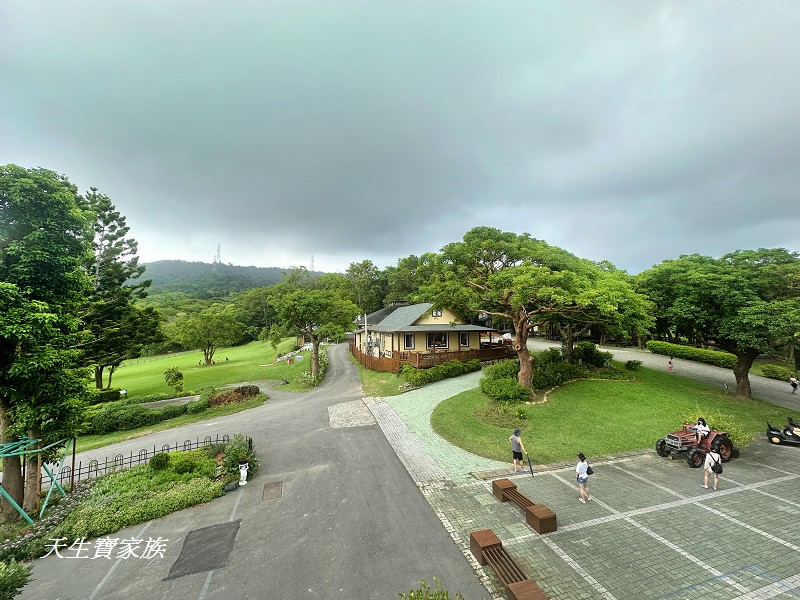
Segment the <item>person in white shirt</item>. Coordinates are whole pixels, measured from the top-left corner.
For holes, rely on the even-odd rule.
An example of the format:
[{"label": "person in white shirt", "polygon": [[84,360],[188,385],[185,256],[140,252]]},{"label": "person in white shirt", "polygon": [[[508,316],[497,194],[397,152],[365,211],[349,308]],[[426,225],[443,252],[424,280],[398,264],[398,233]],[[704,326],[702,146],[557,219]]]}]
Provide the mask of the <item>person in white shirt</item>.
[{"label": "person in white shirt", "polygon": [[575,467],[576,475],[576,480],[578,484],[580,495],[579,499],[583,504],[592,499],[588,489],[588,475],[587,471],[589,466],[585,456],[582,452],[577,455],[579,460]]},{"label": "person in white shirt", "polygon": [[710,429],[707,425],[703,417],[698,419],[696,426],[694,426],[697,436],[696,440],[697,444],[700,444],[702,440],[710,431]]},{"label": "person in white shirt", "polygon": [[705,457],[704,468],[704,483],[701,487],[708,489],[709,474],[713,474],[713,489],[717,491],[719,476],[717,472],[714,472],[712,467],[716,464],[721,464],[721,458],[719,453],[712,449]]}]

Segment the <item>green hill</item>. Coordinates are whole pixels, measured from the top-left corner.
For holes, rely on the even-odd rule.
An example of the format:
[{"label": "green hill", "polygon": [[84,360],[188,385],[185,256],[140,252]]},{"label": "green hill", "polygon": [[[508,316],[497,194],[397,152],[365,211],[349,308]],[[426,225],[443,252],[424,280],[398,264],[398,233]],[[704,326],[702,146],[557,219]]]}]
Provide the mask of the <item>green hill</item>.
[{"label": "green hill", "polygon": [[275,267],[236,266],[230,264],[194,262],[175,260],[164,260],[147,263],[143,279],[149,279],[153,282],[148,292],[150,296],[174,292],[179,292],[193,298],[206,299],[223,298],[234,292],[271,285],[280,281],[286,269]]}]

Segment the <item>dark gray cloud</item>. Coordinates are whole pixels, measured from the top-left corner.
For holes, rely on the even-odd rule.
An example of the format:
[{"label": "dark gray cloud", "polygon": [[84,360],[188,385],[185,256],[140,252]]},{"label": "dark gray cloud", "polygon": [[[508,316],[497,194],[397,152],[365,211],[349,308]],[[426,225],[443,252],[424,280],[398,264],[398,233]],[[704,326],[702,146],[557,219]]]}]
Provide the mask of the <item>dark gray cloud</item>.
[{"label": "dark gray cloud", "polygon": [[317,269],[344,270],[350,262],[368,258],[383,267],[404,256],[437,250],[479,224],[528,233],[587,258],[610,261],[632,273],[685,253],[723,254],[734,249],[781,246],[796,250],[800,221],[796,199],[800,184],[800,81],[798,74],[800,7],[794,0],[769,2],[753,10],[750,2],[461,2],[365,2],[246,1],[228,5],[198,1],[53,3],[40,0],[9,0],[0,5],[0,162],[47,167],[62,172],[83,189],[94,186],[110,196],[128,219],[145,261],[169,258],[209,261],[220,243],[224,262],[270,266],[308,265],[313,253]]}]

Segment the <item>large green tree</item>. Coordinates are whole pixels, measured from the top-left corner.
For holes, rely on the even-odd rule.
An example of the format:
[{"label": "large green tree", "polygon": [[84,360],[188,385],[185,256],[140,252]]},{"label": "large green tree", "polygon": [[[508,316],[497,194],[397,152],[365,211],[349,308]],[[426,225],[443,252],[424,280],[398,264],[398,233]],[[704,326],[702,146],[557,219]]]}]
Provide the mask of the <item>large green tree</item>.
[{"label": "large green tree", "polygon": [[638,276],[639,287],[655,301],[660,329],[670,331],[677,341],[684,338],[692,342],[715,346],[736,355],[737,361],[733,369],[737,385],[737,394],[748,398],[752,396],[749,378],[749,371],[756,357],[765,352],[797,343],[800,338],[800,257],[798,253],[780,249],[739,250],[717,259],[693,254],[664,262]]},{"label": "large green tree", "polygon": [[[26,169],[14,165],[0,166],[0,308],[0,408],[1,440],[6,443],[25,436],[51,442],[74,433],[80,420],[86,386],[85,372],[78,367],[79,349],[87,339],[83,325],[76,316],[91,286],[83,268],[90,251],[91,230],[89,217],[80,209],[76,188],[62,176],[44,169]],[[31,455],[23,486],[20,457],[3,458],[3,485],[15,501],[31,513],[38,506],[40,486],[39,455]],[[17,517],[13,508],[3,501],[0,518],[7,521]]]},{"label": "large green tree", "polygon": [[102,389],[104,371],[108,369],[108,388],[114,371],[124,360],[140,356],[143,346],[161,341],[160,317],[153,307],[138,307],[136,301],[146,298],[150,280],[139,280],[146,268],[138,263],[138,243],[128,235],[130,231],[125,219],[106,195],[100,193],[92,187],[82,200],[87,212],[93,216],[93,226],[92,255],[84,265],[93,282],[93,291],[87,303],[83,319],[92,331],[93,340],[84,347],[84,363],[93,367],[96,388]]},{"label": "large green tree", "polygon": [[239,343],[243,335],[243,327],[238,314],[234,306],[229,304],[215,304],[205,310],[178,318],[173,325],[177,339],[187,348],[197,349],[203,352],[205,365],[213,364],[213,358],[217,349],[222,346],[231,346]]},{"label": "large green tree", "polygon": [[359,313],[359,307],[342,295],[338,287],[330,288],[322,286],[318,279],[311,277],[305,269],[297,269],[287,275],[283,282],[274,285],[271,289],[270,301],[282,322],[310,341],[312,348],[311,375],[314,380],[318,378],[320,369],[319,360],[319,344],[327,338],[340,339]]},{"label": "large green tree", "polygon": [[385,274],[373,264],[371,260],[365,260],[359,263],[351,263],[345,273],[348,284],[349,299],[357,306],[362,313],[371,313],[382,307],[387,290],[387,284]]},{"label": "large green tree", "polygon": [[439,305],[453,308],[462,315],[482,313],[512,322],[515,334],[513,347],[520,361],[519,384],[530,388],[532,383],[532,365],[526,339],[534,327],[557,322],[597,322],[622,323],[618,313],[625,312],[624,304],[634,296],[623,280],[563,250],[524,234],[520,235],[487,227],[477,227],[466,233],[462,241],[446,245],[438,256],[435,276],[421,290],[421,296]]}]

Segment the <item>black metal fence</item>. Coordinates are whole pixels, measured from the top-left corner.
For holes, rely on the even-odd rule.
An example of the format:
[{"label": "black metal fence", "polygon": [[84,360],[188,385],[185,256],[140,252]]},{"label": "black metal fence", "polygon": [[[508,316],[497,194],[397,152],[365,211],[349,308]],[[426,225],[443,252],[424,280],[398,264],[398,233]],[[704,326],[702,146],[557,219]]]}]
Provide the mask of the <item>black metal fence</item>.
[{"label": "black metal fence", "polygon": [[[154,445],[152,451],[146,448],[141,449],[138,453],[130,452],[127,456],[123,454],[117,454],[112,458],[107,457],[102,461],[92,460],[85,464],[80,460],[77,465],[66,465],[57,476],[58,483],[63,486],[68,482],[71,486],[77,480],[96,478],[110,473],[131,468],[147,462],[155,455],[159,453],[181,452],[195,449],[210,445],[227,443],[231,438],[226,434],[221,436],[217,435],[213,438],[207,435],[201,441],[199,437],[194,441],[186,440],[182,443],[175,442],[175,445],[165,444],[159,449]],[[42,487],[48,486],[51,482],[50,477],[45,471],[42,475]],[[54,465],[51,469],[54,473],[58,466]],[[67,463],[71,459],[67,457]]]}]

